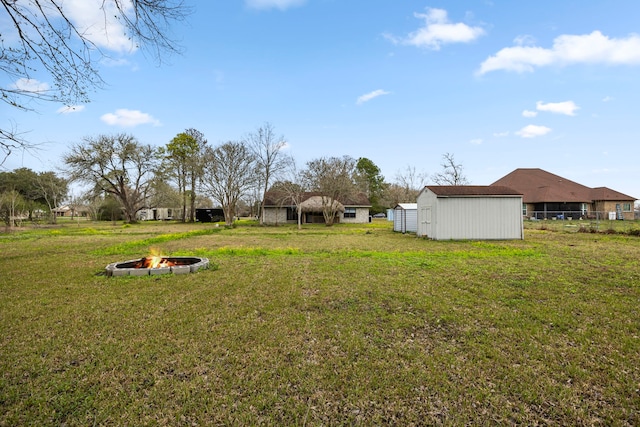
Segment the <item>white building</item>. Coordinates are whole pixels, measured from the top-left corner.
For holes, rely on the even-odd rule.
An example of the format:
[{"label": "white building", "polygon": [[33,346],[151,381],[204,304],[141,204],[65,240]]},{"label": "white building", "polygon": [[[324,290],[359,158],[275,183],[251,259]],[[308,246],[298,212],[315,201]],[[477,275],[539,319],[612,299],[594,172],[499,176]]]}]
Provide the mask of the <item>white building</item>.
[{"label": "white building", "polygon": [[426,186],[417,197],[417,235],[436,240],[491,240],[524,239],[522,208],[522,195],[508,187],[498,186]]},{"label": "white building", "polygon": [[417,233],[417,203],[400,203],[393,209],[393,231],[405,233],[409,232],[413,233]]}]

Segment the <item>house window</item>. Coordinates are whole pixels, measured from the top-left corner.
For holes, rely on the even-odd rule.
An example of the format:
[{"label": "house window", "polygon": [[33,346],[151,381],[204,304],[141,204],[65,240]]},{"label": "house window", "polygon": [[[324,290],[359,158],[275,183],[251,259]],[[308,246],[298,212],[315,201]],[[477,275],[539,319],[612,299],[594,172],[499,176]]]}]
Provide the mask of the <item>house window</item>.
[{"label": "house window", "polygon": [[522,215],[525,216],[527,215],[527,207],[526,203],[523,203],[522,206]]},{"label": "house window", "polygon": [[587,203],[582,203],[581,206],[581,213],[583,216],[586,215],[587,211]]},{"label": "house window", "polygon": [[286,217],[287,221],[296,220],[298,219],[297,215],[297,211],[295,207],[287,207],[286,212]]},{"label": "house window", "polygon": [[345,207],[344,216],[344,218],[356,218],[356,208],[353,208]]},{"label": "house window", "polygon": [[623,211],[626,212],[630,212],[632,210],[631,207],[631,203],[624,203],[623,206]]}]

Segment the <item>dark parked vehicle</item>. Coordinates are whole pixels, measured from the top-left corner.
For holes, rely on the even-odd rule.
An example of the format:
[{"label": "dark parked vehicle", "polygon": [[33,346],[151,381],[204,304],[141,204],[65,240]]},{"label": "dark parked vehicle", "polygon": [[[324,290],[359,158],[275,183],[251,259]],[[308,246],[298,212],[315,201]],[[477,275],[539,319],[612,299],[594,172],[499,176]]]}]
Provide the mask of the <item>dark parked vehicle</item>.
[{"label": "dark parked vehicle", "polygon": [[217,208],[217,209],[212,208],[210,209],[196,209],[196,221],[201,222],[217,222],[224,221],[224,213],[222,209]]}]

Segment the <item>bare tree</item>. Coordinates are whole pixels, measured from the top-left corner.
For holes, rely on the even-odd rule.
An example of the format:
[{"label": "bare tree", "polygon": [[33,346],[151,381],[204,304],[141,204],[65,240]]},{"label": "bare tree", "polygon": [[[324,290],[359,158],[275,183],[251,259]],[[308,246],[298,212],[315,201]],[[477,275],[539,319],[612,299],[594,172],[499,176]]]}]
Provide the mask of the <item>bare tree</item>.
[{"label": "bare tree", "polygon": [[260,178],[260,184],[262,188],[262,199],[260,213],[260,223],[264,224],[264,199],[268,189],[273,179],[286,170],[287,166],[292,162],[292,158],[286,155],[283,151],[287,144],[284,136],[276,137],[273,125],[268,122],[254,132],[247,135],[246,140],[252,151],[255,157],[256,169]]},{"label": "bare tree", "polygon": [[355,170],[356,160],[348,156],[343,156],[342,158],[334,157],[327,158],[323,157],[307,163],[307,167],[303,174],[307,185],[310,190],[319,192],[322,199],[322,204],[323,214],[326,225],[330,226],[334,224],[335,218],[341,207],[341,202],[357,192],[357,188],[353,178]]},{"label": "bare tree", "polygon": [[83,204],[83,205],[88,211],[89,217],[94,220],[98,220],[100,208],[104,200],[104,199],[100,193],[101,192],[98,188],[94,188],[85,191],[78,197],[78,202]]},{"label": "bare tree", "polygon": [[279,201],[291,203],[296,207],[297,219],[297,227],[300,231],[302,227],[302,204],[308,191],[304,177],[304,171],[299,170],[296,165],[295,161],[292,161],[283,175],[284,180],[275,184],[270,190],[281,195]]},{"label": "bare tree", "polygon": [[[76,214],[79,218],[80,216],[79,208],[82,206],[82,201],[80,197],[76,196],[72,193],[68,199],[67,198],[67,203],[71,211],[71,218],[73,219]],[[54,217],[55,219],[55,214]]]},{"label": "bare tree", "polygon": [[[69,106],[89,102],[89,91],[103,86],[103,81],[97,67],[99,60],[106,56],[105,50],[113,49],[113,40],[121,40],[120,51],[126,43],[131,51],[142,48],[160,62],[162,54],[176,52],[180,49],[169,36],[169,29],[172,23],[183,20],[189,12],[181,0],[84,0],[83,7],[90,11],[98,12],[96,22],[81,23],[75,19],[70,5],[62,0],[0,0],[0,9],[6,13],[5,23],[0,36],[0,72],[15,83],[0,88],[0,99],[12,107],[24,110],[33,110],[30,101],[35,100],[51,101]],[[5,154],[1,162],[16,149],[29,149],[35,146],[25,139],[22,133],[13,128],[0,130],[0,150]],[[34,79],[43,75],[47,76],[47,83]]]},{"label": "bare tree", "polygon": [[120,203],[127,221],[131,223],[136,222],[136,213],[146,206],[150,188],[158,160],[158,154],[152,146],[140,144],[133,136],[125,134],[119,134],[114,136],[101,135],[95,138],[87,137],[80,143],[73,145],[70,152],[62,157],[71,180],[93,184],[98,189],[112,195]]},{"label": "bare tree", "polygon": [[464,176],[462,164],[456,163],[453,153],[445,153],[442,157],[443,160],[441,164],[443,169],[441,172],[433,174],[431,178],[436,185],[465,185],[469,184],[469,180]]},{"label": "bare tree", "polygon": [[16,190],[10,190],[8,191],[0,192],[0,218],[5,222],[5,226],[7,230],[13,227],[19,219],[17,214],[23,212],[25,204],[24,200],[20,193]]},{"label": "bare tree", "polygon": [[210,147],[205,148],[203,176],[202,184],[206,192],[221,205],[225,216],[225,222],[228,226],[233,224],[237,204],[240,199],[256,182],[254,155],[245,143],[231,141],[221,145],[214,149]]},{"label": "bare tree", "polygon": [[395,183],[389,186],[387,190],[387,198],[394,202],[393,207],[398,203],[408,202],[413,203],[416,201],[418,195],[427,183],[428,175],[423,172],[418,172],[414,166],[409,166],[409,164],[404,171],[397,171],[395,178]]},{"label": "bare tree", "polygon": [[44,172],[39,174],[38,174],[34,184],[40,197],[44,200],[48,207],[51,215],[51,222],[55,224],[57,219],[57,215],[54,211],[62,199],[66,197],[68,190],[68,182],[64,179],[57,176],[52,172]]}]

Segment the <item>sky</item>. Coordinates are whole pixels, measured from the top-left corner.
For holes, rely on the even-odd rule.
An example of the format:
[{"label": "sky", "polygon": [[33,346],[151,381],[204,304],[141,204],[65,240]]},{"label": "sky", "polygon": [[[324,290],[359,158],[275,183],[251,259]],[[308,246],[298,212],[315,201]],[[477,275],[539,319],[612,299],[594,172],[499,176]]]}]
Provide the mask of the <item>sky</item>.
[{"label": "sky", "polygon": [[[83,137],[125,132],[133,135],[142,143],[162,147],[184,129],[194,128],[204,133],[210,145],[239,140],[267,122],[287,141],[286,149],[300,166],[320,157],[345,155],[373,160],[389,183],[409,168],[428,176],[442,171],[442,155],[452,153],[472,185],[489,185],[517,168],[539,168],[590,187],[605,186],[640,199],[640,3],[636,0],[555,0],[551,1],[473,0],[444,1],[426,0],[184,0],[193,9],[185,22],[172,25],[172,34],[182,48],[181,54],[166,56],[160,63],[119,35],[117,23],[109,23],[109,37],[99,30],[100,17],[87,6],[101,0],[65,0],[65,9],[79,27],[93,29],[92,40],[110,55],[98,65],[106,86],[91,93],[91,103],[70,107],[49,103],[33,105],[37,112],[23,112],[0,104],[0,126],[16,126],[30,142],[39,144],[38,151],[12,154],[2,166],[6,171],[25,166],[37,171],[58,170],[71,144],[81,142]],[[46,88],[51,84],[45,74],[30,81],[9,81],[0,75],[0,85]],[[6,34],[6,17],[0,12],[0,33]]]}]

